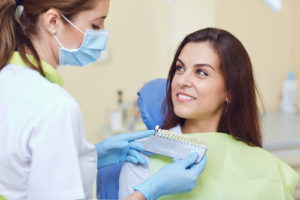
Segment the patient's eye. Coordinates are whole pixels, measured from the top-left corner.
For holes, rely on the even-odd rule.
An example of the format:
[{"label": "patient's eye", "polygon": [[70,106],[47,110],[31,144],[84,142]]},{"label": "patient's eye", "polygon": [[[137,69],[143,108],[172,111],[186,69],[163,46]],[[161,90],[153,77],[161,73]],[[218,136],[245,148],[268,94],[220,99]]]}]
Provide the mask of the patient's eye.
[{"label": "patient's eye", "polygon": [[203,76],[207,76],[208,74],[202,70],[201,69],[197,69],[196,72],[198,74]]},{"label": "patient's eye", "polygon": [[182,66],[178,65],[176,65],[175,69],[176,67],[176,71],[183,72],[184,70],[184,68]]}]

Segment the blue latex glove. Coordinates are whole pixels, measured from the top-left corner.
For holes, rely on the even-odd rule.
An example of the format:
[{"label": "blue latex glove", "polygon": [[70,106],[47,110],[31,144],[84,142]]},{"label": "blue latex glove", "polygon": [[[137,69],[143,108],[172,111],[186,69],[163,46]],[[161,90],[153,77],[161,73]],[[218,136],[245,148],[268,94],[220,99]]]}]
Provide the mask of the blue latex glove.
[{"label": "blue latex glove", "polygon": [[134,140],[144,138],[156,132],[153,130],[149,130],[147,131],[117,135],[103,141],[95,145],[97,150],[98,158],[98,168],[114,164],[117,164],[126,161],[131,162],[135,164],[146,164],[145,160],[139,152],[148,153],[143,150],[143,144],[134,141]]},{"label": "blue latex glove", "polygon": [[200,175],[204,169],[206,165],[206,154],[198,164],[195,163],[198,157],[198,153],[193,153],[182,160],[178,160],[171,164],[169,164],[161,168],[158,172],[154,174],[148,179],[144,182],[134,188],[136,190],[142,192],[147,200],[155,200],[161,196],[164,195],[178,193],[185,193],[190,191],[196,186],[197,180]]}]

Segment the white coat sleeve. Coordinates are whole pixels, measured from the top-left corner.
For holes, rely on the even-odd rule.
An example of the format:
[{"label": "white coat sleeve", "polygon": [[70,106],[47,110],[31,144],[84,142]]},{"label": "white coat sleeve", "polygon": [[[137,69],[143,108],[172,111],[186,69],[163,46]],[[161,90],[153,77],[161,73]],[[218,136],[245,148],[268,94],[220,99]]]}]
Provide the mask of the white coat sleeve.
[{"label": "white coat sleeve", "polygon": [[30,138],[28,147],[31,153],[31,169],[28,182],[28,199],[33,200],[54,200],[52,199],[59,200],[84,199],[84,192],[78,157],[78,153],[81,145],[80,141],[83,136],[80,130],[73,130],[77,123],[81,123],[81,116],[76,116],[76,112],[79,108],[78,104],[72,99],[62,98],[51,105],[43,114],[37,122]]},{"label": "white coat sleeve", "polygon": [[124,199],[135,190],[132,188],[134,187],[141,183],[151,176],[152,172],[150,160],[148,156],[144,155],[143,156],[145,159],[147,164],[145,166],[141,165],[136,165],[132,163],[128,162],[125,162],[122,167],[119,179],[119,199],[122,200]]}]

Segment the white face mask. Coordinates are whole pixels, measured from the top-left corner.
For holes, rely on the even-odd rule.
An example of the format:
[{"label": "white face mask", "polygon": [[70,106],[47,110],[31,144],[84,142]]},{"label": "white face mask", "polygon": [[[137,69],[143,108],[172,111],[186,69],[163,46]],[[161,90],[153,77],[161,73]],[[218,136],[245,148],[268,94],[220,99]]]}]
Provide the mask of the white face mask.
[{"label": "white face mask", "polygon": [[105,49],[108,37],[108,31],[104,30],[88,30],[85,32],[80,29],[69,20],[63,15],[62,16],[63,18],[75,28],[85,36],[81,45],[78,49],[68,49],[63,47],[63,46],[54,33],[53,36],[58,43],[60,47],[59,50],[59,64],[61,65],[84,66],[85,66],[98,60],[100,56],[102,51]]}]

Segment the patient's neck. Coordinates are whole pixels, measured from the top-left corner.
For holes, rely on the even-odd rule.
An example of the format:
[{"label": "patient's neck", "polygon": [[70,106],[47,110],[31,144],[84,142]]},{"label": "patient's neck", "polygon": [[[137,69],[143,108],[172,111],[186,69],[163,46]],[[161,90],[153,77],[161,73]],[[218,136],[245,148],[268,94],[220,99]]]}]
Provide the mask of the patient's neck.
[{"label": "patient's neck", "polygon": [[193,119],[185,119],[185,123],[182,125],[181,130],[182,128],[182,133],[191,133],[210,132],[217,132],[220,119],[221,116],[215,116],[211,118]]}]

